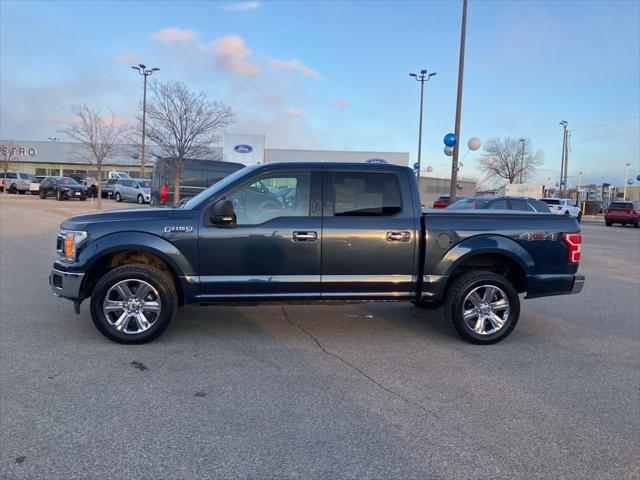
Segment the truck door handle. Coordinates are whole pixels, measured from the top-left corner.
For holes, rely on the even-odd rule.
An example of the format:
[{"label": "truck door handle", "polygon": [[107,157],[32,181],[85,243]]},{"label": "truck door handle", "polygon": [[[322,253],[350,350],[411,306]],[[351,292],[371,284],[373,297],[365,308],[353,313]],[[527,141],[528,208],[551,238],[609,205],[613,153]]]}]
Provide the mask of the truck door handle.
[{"label": "truck door handle", "polygon": [[313,242],[317,240],[317,232],[311,231],[295,231],[292,235],[292,240],[295,242]]},{"label": "truck door handle", "polygon": [[389,242],[409,242],[411,238],[411,233],[408,231],[389,231],[386,235],[386,240]]}]

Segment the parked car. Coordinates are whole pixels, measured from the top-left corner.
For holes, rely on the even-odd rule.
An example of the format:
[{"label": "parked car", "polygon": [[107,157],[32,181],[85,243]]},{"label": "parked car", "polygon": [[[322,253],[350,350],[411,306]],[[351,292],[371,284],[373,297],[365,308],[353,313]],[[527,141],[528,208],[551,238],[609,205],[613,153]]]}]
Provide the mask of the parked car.
[{"label": "parked car", "polygon": [[[435,200],[432,208],[446,208],[449,206],[450,202],[450,196],[448,195],[442,195],[437,199]],[[458,196],[457,198],[456,196],[456,201],[462,200],[463,199],[467,197]]]},{"label": "parked car", "polygon": [[615,223],[619,223],[623,225],[630,224],[637,228],[640,228],[640,201],[634,202],[613,202],[604,210],[605,222],[606,226],[610,226]]},{"label": "parked car", "polygon": [[39,188],[39,195],[42,200],[50,196],[54,196],[58,201],[74,198],[85,201],[87,197],[87,191],[86,187],[76,182],[72,177],[50,176],[43,179]]},{"label": "parked car", "polygon": [[564,215],[569,215],[575,218],[580,222],[582,217],[582,213],[580,208],[574,205],[569,199],[549,198],[542,198],[540,200],[548,205],[552,213]]},{"label": "parked car", "polygon": [[449,209],[463,210],[476,209],[497,209],[536,212],[550,213],[550,209],[546,203],[532,198],[522,197],[496,195],[498,196],[481,196],[471,197],[457,201],[447,207]]},{"label": "parked car", "polygon": [[[387,164],[301,162],[257,165],[239,170],[175,208],[127,209],[80,215],[63,221],[56,241],[58,257],[48,278],[54,294],[72,300],[77,314],[84,299],[91,298],[90,311],[94,324],[108,339],[124,344],[145,343],[157,337],[167,328],[180,305],[191,304],[285,301],[410,301],[420,308],[444,307],[444,314],[464,339],[477,344],[492,344],[507,337],[519,321],[521,293],[530,298],[581,292],[585,279],[578,272],[581,238],[579,224],[570,216],[514,211],[479,210],[474,212],[446,209],[422,211],[415,174],[410,168]],[[265,209],[260,202],[235,202],[242,197],[254,198],[255,186],[285,184],[296,189],[294,204]]]},{"label": "parked car", "polygon": [[29,190],[32,195],[38,195],[39,193],[40,184],[43,179],[47,177],[45,176],[38,175],[33,178],[33,179],[30,184]]},{"label": "parked car", "polygon": [[9,193],[15,194],[18,193],[23,194],[29,191],[31,181],[33,178],[32,174],[21,172],[6,172],[7,177],[5,180],[5,172],[0,172],[0,191],[4,191],[5,187]]},{"label": "parked car", "polygon": [[75,173],[68,176],[73,179],[80,184],[85,186],[87,189],[87,196],[93,198],[97,197],[98,186],[98,182],[96,178],[88,176],[82,173]]},{"label": "parked car", "polygon": [[151,181],[148,179],[119,179],[114,186],[113,196],[116,202],[127,201],[134,201],[140,204],[149,203],[150,201],[150,195]]},{"label": "parked car", "polygon": [[[191,159],[181,171],[180,186],[180,199],[184,200],[194,196],[230,174],[244,167],[242,164],[231,162],[214,160]],[[151,194],[151,204],[174,204],[174,197],[175,173],[170,161],[160,158],[156,160],[153,172]],[[162,195],[163,189],[167,194]]]}]

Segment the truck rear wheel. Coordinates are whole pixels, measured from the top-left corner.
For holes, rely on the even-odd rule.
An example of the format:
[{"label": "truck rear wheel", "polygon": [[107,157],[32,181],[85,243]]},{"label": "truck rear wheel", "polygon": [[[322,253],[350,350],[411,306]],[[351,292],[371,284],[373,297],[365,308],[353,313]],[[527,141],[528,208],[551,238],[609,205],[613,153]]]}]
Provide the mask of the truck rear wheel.
[{"label": "truck rear wheel", "polygon": [[137,344],[149,342],[163,333],[175,315],[178,303],[176,290],[172,280],[163,272],[153,267],[141,264],[131,264],[115,268],[102,277],[95,286],[91,298],[91,314],[94,324],[103,335],[115,342],[125,344]]},{"label": "truck rear wheel", "polygon": [[500,341],[507,337],[515,327],[518,321],[520,312],[520,303],[517,291],[509,281],[502,276],[487,271],[475,271],[458,276],[448,290],[444,302],[445,317],[452,322],[459,335],[469,342],[477,344],[492,344]]}]

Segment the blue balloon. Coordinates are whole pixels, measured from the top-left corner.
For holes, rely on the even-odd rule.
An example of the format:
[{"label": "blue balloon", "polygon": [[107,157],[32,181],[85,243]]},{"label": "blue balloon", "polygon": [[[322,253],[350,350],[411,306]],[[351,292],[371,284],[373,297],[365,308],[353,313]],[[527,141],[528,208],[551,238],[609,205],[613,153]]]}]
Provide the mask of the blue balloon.
[{"label": "blue balloon", "polygon": [[639,174],[636,178],[637,181],[640,182],[640,176]]},{"label": "blue balloon", "polygon": [[420,168],[420,163],[415,162],[413,166],[414,170],[416,170]]},{"label": "blue balloon", "polygon": [[452,147],[456,145],[457,141],[456,135],[453,133],[449,133],[445,135],[444,139],[444,143],[447,147],[448,146]]}]

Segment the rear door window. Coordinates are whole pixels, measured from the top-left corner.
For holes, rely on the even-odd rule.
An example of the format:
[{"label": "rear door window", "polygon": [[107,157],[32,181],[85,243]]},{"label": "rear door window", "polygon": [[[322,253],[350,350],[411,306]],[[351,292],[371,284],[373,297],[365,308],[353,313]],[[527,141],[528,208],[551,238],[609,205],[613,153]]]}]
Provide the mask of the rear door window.
[{"label": "rear door window", "polygon": [[391,216],[402,212],[402,199],[398,180],[396,175],[391,173],[338,172],[333,172],[325,201],[325,214],[336,216]]},{"label": "rear door window", "polygon": [[501,199],[492,203],[488,208],[491,209],[508,209],[508,207],[506,199]]},{"label": "rear door window", "polygon": [[525,211],[534,211],[532,207],[530,207],[528,203],[524,200],[515,199],[511,199],[510,201],[512,210]]}]

